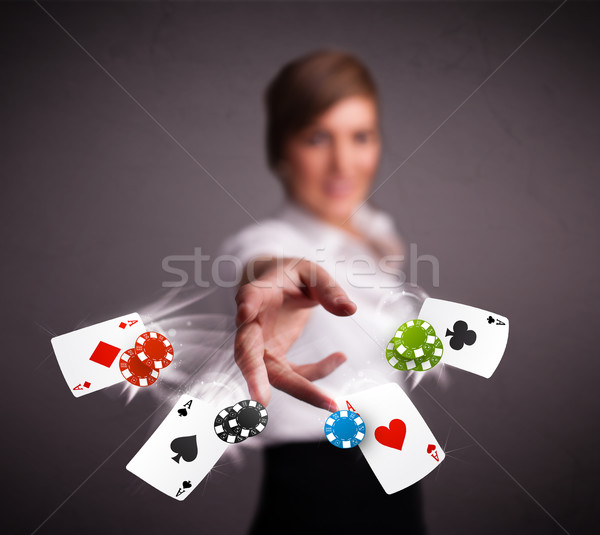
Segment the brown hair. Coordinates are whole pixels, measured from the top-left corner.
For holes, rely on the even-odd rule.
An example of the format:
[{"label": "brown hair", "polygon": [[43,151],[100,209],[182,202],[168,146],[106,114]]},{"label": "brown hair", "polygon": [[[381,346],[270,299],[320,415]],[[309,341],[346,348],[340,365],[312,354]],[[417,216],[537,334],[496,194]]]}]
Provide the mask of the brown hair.
[{"label": "brown hair", "polygon": [[377,104],[378,96],[376,86],[368,69],[359,59],[344,51],[328,49],[316,51],[296,59],[284,65],[269,85],[265,93],[265,101],[267,116],[266,143],[268,165],[277,174],[277,167],[283,156],[283,148],[287,138],[308,126],[320,115],[339,100],[350,96],[363,95],[371,97]]}]

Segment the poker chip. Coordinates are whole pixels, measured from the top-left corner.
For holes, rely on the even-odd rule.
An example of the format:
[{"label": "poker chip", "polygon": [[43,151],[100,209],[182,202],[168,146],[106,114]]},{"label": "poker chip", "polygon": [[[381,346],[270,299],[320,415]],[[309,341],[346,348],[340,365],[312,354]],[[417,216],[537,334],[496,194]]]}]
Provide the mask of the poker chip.
[{"label": "poker chip", "polygon": [[357,413],[347,410],[340,410],[330,415],[325,423],[324,430],[326,437],[330,443],[339,448],[344,449],[355,447],[362,441],[365,435],[365,425],[363,420]]},{"label": "poker chip", "polygon": [[120,357],[119,366],[123,376],[130,384],[140,387],[146,387],[155,383],[159,376],[159,372],[149,365],[141,361],[137,355],[135,349],[131,348],[123,352]]},{"label": "poker chip", "polygon": [[232,432],[242,437],[246,438],[256,436],[264,430],[268,422],[268,416],[266,408],[258,402],[253,400],[244,400],[239,402],[231,408],[228,423]]},{"label": "poker chip", "polygon": [[149,331],[140,335],[137,339],[135,345],[135,350],[137,355],[142,362],[148,362],[154,369],[158,370],[166,368],[172,361],[174,357],[174,352],[173,347],[168,339],[163,335],[154,331]]},{"label": "poker chip", "polygon": [[214,431],[221,440],[230,444],[237,443],[244,441],[247,437],[232,432],[229,423],[229,416],[233,408],[234,407],[227,407],[219,412],[214,421]]},{"label": "poker chip", "polygon": [[411,359],[396,359],[394,355],[392,354],[391,358],[386,354],[389,363],[396,369],[404,371],[426,371],[438,364],[442,357],[443,353],[443,345],[441,341],[438,337],[435,337],[434,343],[426,348],[426,352],[423,356]]},{"label": "poker chip", "polygon": [[425,351],[424,348],[427,345],[432,345],[435,341],[436,333],[432,326],[424,320],[417,319],[408,321],[402,324],[394,335],[393,341],[399,340],[395,345],[395,350],[401,358],[410,360],[414,358],[418,358],[423,356]]},{"label": "poker chip", "polygon": [[424,320],[409,320],[401,325],[386,348],[386,358],[389,364],[396,369],[406,371],[426,371],[434,367],[441,359],[443,355],[443,343],[436,335],[432,326]]}]

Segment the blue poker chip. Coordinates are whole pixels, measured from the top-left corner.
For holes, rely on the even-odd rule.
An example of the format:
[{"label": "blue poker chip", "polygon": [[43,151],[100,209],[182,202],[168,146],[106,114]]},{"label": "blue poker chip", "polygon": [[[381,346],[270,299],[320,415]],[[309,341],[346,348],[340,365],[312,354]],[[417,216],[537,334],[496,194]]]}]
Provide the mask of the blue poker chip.
[{"label": "blue poker chip", "polygon": [[364,439],[366,428],[363,420],[357,413],[347,410],[340,410],[330,415],[325,423],[324,430],[326,437],[330,443],[339,448],[346,449],[357,446]]}]

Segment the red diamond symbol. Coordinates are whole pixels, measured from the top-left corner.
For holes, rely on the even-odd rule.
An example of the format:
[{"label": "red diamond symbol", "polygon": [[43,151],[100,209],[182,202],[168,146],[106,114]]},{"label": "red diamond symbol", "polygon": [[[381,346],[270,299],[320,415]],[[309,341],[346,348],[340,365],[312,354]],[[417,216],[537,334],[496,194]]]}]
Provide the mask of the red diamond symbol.
[{"label": "red diamond symbol", "polygon": [[91,385],[91,383],[87,381],[86,380],[83,384],[83,385],[85,388],[89,388]]},{"label": "red diamond symbol", "polygon": [[96,348],[90,357],[89,360],[110,368],[115,359],[121,351],[120,348],[111,345],[102,341],[98,343]]},{"label": "red diamond symbol", "polygon": [[127,324],[123,322],[122,322],[119,324],[119,328],[124,329],[126,328]]}]

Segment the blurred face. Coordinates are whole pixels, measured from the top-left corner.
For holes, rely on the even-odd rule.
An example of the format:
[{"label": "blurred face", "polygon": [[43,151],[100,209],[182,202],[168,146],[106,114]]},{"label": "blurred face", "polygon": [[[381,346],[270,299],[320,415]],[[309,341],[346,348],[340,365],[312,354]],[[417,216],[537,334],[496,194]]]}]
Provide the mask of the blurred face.
[{"label": "blurred face", "polygon": [[289,138],[284,148],[283,174],[292,198],[326,221],[335,225],[341,225],[367,196],[378,165],[381,150],[376,103],[368,96],[353,96],[341,100],[328,109],[310,126]]}]

